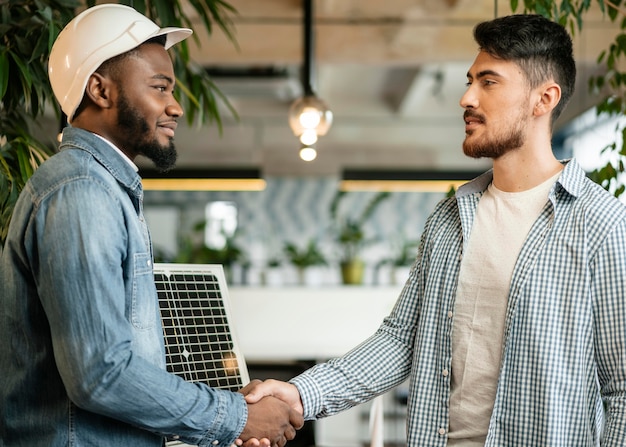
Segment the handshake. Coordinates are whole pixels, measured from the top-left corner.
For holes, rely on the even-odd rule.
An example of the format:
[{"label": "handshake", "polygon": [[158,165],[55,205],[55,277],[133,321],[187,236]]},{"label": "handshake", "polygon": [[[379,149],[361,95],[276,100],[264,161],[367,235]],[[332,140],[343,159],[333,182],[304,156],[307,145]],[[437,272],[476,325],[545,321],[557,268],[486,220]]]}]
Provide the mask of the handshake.
[{"label": "handshake", "polygon": [[243,394],[248,405],[248,418],[245,426],[235,444],[244,447],[283,447],[287,441],[295,438],[296,430],[302,428],[304,421],[303,417],[304,409],[298,389],[292,384],[270,379],[263,382],[259,380],[253,380],[238,392]]}]

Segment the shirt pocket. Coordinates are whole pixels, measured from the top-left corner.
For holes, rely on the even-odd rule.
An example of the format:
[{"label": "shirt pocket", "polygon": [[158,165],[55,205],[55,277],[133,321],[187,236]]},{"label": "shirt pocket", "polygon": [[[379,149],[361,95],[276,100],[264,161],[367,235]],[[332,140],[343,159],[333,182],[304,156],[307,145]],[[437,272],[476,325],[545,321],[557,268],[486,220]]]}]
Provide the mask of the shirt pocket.
[{"label": "shirt pocket", "polygon": [[156,323],[156,313],[157,299],[154,287],[154,278],[152,260],[149,253],[134,253],[133,279],[131,320],[134,327],[138,329],[150,329],[154,327]]}]

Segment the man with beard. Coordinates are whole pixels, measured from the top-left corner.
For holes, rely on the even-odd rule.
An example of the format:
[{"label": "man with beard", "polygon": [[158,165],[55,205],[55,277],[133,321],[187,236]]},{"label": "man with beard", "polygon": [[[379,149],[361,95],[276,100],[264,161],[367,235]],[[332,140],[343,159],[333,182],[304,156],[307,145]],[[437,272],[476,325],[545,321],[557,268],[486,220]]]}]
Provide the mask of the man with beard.
[{"label": "man with beard", "polygon": [[113,3],[87,9],[67,25],[55,41],[48,64],[52,88],[72,126],[64,129],[60,150],[34,173],[17,202],[2,255],[0,269],[0,445],[5,446],[95,446],[162,447],[167,435],[198,446],[229,446],[238,439],[260,438],[266,444],[282,447],[302,424],[302,417],[277,398],[264,399],[257,404],[247,404],[241,393],[212,389],[202,383],[189,383],[165,370],[164,344],[154,280],[151,239],[143,216],[141,180],[133,160],[140,154],[152,159],[160,170],[170,170],[177,158],[172,139],[183,110],[173,96],[175,77],[167,48],[191,35],[191,29],[161,28],[131,8]]},{"label": "man with beard", "polygon": [[558,162],[550,148],[553,125],[572,95],[576,78],[571,39],[562,26],[536,15],[513,15],[478,24],[473,33],[480,50],[467,75],[469,85],[459,104],[464,108],[465,131],[464,152],[467,156],[492,158],[493,169],[459,188],[454,197],[443,199],[427,220],[414,267],[394,309],[374,335],[344,356],[316,366],[286,383],[273,380],[251,384],[246,390],[248,403],[268,395],[280,396],[308,420],[328,416],[370,399],[409,379],[407,442],[409,447],[436,446],[575,446],[626,446],[626,208],[605,190],[588,179],[575,160]]}]

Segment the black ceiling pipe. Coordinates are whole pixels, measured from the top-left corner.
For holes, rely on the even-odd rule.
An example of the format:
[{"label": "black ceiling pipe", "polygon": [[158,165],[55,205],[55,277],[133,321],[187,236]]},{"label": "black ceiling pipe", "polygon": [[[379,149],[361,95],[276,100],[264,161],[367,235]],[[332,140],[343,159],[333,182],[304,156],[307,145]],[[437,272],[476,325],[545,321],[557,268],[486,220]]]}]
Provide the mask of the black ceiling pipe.
[{"label": "black ceiling pipe", "polygon": [[303,23],[303,42],[304,54],[302,78],[302,84],[305,96],[309,96],[314,95],[313,87],[314,83],[314,47],[313,24],[313,0],[304,0]]}]

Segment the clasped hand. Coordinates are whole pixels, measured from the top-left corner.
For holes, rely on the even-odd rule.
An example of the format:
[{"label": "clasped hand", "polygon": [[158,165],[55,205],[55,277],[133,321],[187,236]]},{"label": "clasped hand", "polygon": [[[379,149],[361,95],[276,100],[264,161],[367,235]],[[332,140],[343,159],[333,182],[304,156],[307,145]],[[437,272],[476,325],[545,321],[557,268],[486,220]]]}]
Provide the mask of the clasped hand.
[{"label": "clasped hand", "polygon": [[239,391],[244,395],[248,406],[248,420],[236,444],[245,447],[283,447],[287,441],[294,438],[298,429],[302,428],[304,423],[303,416],[303,407],[298,390],[293,384],[270,379],[263,382],[255,379]]}]

